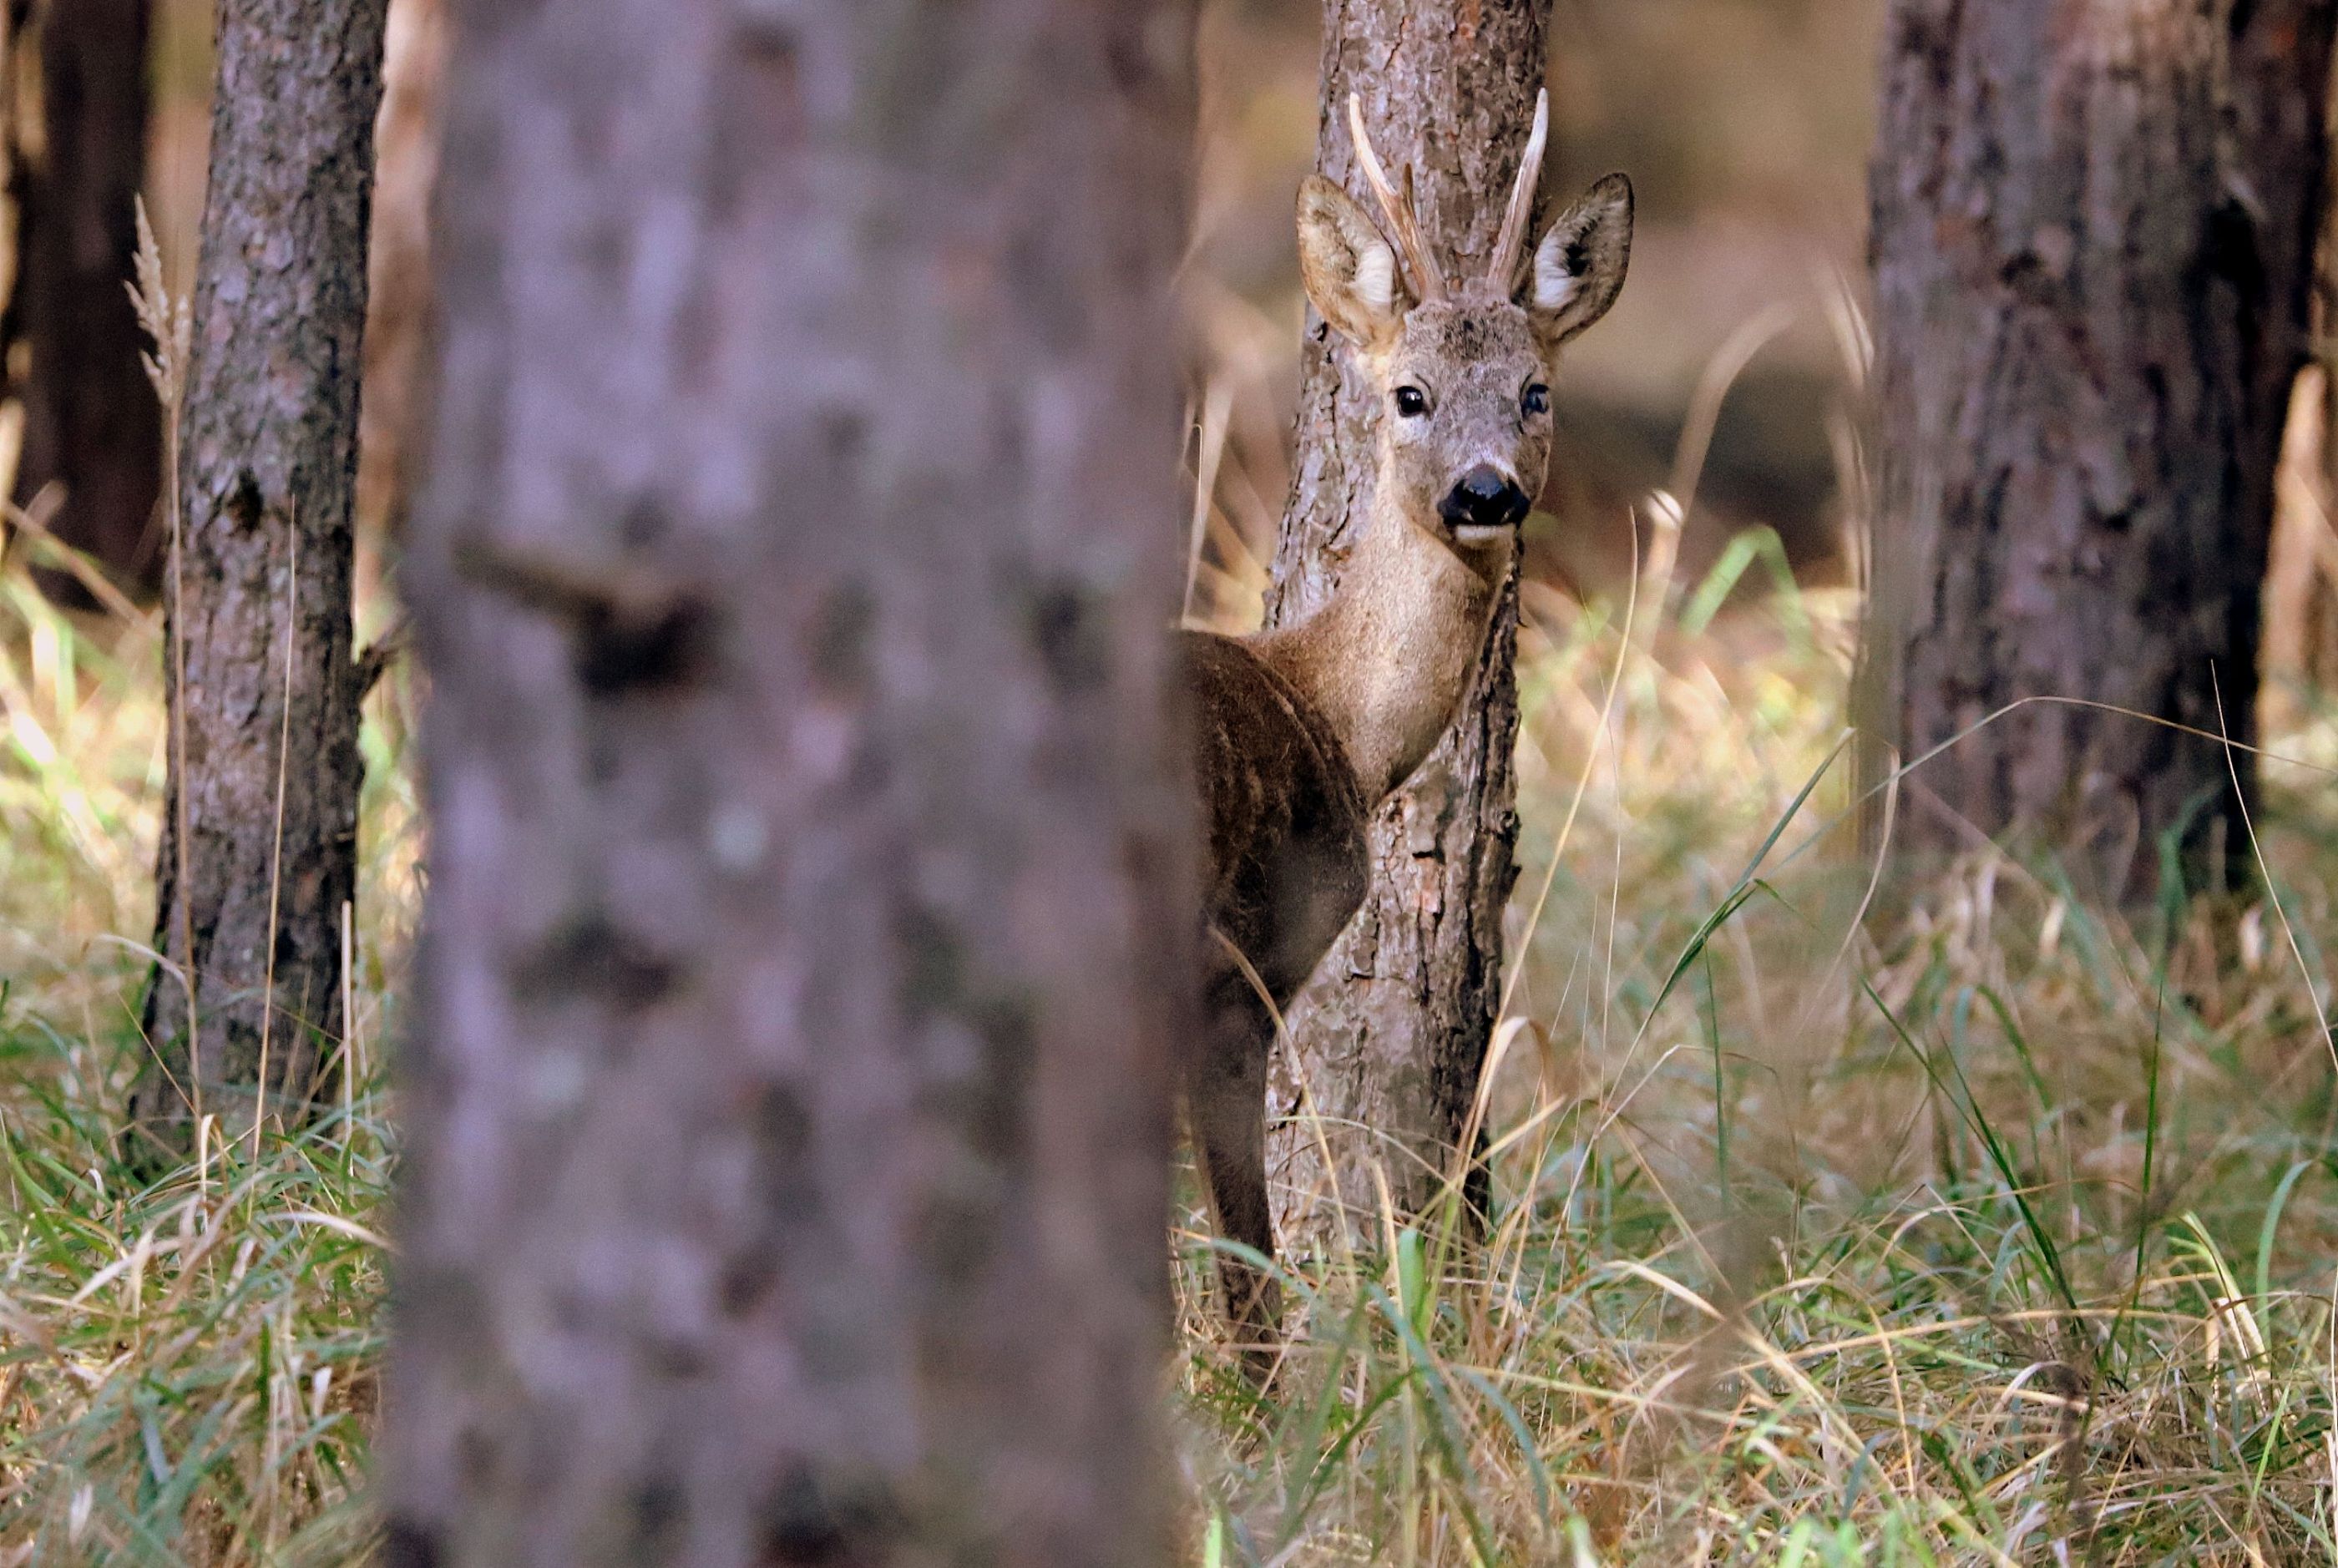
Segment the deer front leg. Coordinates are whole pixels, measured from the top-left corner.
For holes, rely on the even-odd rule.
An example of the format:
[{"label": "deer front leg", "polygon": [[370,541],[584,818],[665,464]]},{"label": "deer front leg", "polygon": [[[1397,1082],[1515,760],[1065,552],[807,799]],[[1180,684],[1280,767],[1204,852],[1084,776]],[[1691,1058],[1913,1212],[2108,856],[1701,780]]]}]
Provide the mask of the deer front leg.
[{"label": "deer front leg", "polygon": [[[1190,1125],[1207,1200],[1218,1234],[1272,1259],[1274,1247],[1265,1170],[1265,1103],[1267,1070],[1275,1032],[1272,1014],[1243,976],[1216,975],[1209,987],[1203,1047],[1188,1060],[1186,1093]],[[1238,1336],[1248,1373],[1262,1386],[1272,1371],[1279,1351],[1280,1292],[1272,1274],[1231,1255],[1220,1254],[1219,1271],[1228,1317]]]}]

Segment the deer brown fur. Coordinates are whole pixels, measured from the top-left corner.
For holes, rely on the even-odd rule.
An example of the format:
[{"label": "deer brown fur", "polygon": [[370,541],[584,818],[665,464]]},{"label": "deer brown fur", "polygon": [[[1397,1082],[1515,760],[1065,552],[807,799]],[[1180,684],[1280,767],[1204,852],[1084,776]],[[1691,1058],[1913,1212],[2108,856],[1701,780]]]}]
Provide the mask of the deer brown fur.
[{"label": "deer brown fur", "polygon": [[[1538,114],[1487,275],[1449,285],[1421,240],[1410,201],[1382,173],[1351,100],[1351,128],[1380,221],[1320,174],[1302,185],[1298,216],[1302,277],[1314,307],[1361,362],[1382,399],[1371,514],[1329,602],[1302,622],[1242,638],[1186,632],[1182,654],[1194,716],[1209,850],[1206,916],[1212,926],[1204,1031],[1183,1067],[1188,1120],[1219,1231],[1271,1261],[1274,1245],[1265,1172],[1265,1093],[1276,1021],[1360,905],[1369,880],[1366,833],[1373,812],[1425,760],[1453,717],[1480,657],[1493,604],[1516,564],[1518,528],[1545,480],[1552,438],[1547,385],[1558,348],[1611,306],[1627,270],[1632,220],[1629,182],[1612,174],[1565,212],[1528,256],[1521,245],[1538,174],[1547,104]],[[1272,1275],[1229,1253],[1220,1260],[1227,1308],[1259,1367],[1271,1364],[1280,1306]]]}]

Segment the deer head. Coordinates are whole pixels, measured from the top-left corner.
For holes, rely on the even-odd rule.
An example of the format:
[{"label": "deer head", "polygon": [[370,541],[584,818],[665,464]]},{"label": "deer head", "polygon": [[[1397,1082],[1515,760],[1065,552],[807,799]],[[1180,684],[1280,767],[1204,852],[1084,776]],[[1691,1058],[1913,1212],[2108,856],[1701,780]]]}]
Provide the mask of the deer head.
[{"label": "deer head", "polygon": [[1539,180],[1549,113],[1544,93],[1486,273],[1449,285],[1420,234],[1408,167],[1400,189],[1391,185],[1365,132],[1359,101],[1351,96],[1349,120],[1358,158],[1380,212],[1378,222],[1332,181],[1313,174],[1301,187],[1298,220],[1302,280],[1319,313],[1355,348],[1382,401],[1376,504],[1380,512],[1436,541],[1486,575],[1508,569],[1516,533],[1547,476],[1552,437],[1549,383],[1560,346],[1601,318],[1617,297],[1627,270],[1633,223],[1632,186],[1620,173],[1603,178],[1552,223],[1528,256],[1522,246]]}]

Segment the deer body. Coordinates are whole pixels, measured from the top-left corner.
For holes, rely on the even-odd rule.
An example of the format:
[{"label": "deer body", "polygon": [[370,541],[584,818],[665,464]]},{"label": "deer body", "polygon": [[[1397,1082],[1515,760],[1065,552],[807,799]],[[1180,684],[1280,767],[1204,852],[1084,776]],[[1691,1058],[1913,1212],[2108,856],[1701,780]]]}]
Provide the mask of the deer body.
[{"label": "deer body", "polygon": [[[1518,528],[1545,478],[1551,442],[1547,382],[1557,347],[1606,312],[1628,264],[1630,186],[1613,175],[1557,220],[1528,259],[1521,243],[1538,175],[1547,104],[1538,113],[1488,276],[1449,288],[1421,243],[1410,202],[1382,174],[1351,99],[1351,128],[1386,232],[1337,186],[1317,175],[1302,186],[1299,218],[1302,276],[1316,309],[1364,363],[1383,401],[1372,511],[1331,598],[1305,621],[1242,639],[1187,632],[1181,651],[1198,735],[1198,773],[1209,844],[1206,916],[1211,924],[1204,1030],[1182,1067],[1188,1120],[1219,1230],[1271,1259],[1273,1240],[1264,1168],[1265,1091],[1276,1020],[1360,906],[1368,885],[1370,818],[1432,751],[1471,683],[1496,602],[1516,564]],[[1230,1256],[1220,1263],[1228,1309],[1260,1369],[1271,1355],[1280,1310],[1272,1278]]]}]

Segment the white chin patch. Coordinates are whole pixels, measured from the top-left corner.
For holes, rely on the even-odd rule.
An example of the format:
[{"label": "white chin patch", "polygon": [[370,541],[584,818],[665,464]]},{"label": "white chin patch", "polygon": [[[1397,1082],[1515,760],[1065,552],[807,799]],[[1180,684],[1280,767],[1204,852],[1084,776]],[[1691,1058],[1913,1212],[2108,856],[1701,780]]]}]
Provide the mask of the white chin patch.
[{"label": "white chin patch", "polygon": [[1452,535],[1457,542],[1466,545],[1476,546],[1492,544],[1514,537],[1514,530],[1508,526],[1460,524],[1451,526]]},{"label": "white chin patch", "polygon": [[1578,287],[1578,279],[1564,266],[1565,247],[1547,243],[1537,251],[1535,263],[1535,304],[1539,310],[1551,313],[1562,309],[1571,299]]},{"label": "white chin patch", "polygon": [[1355,276],[1355,286],[1358,296],[1374,309],[1382,311],[1391,310],[1395,302],[1395,259],[1392,250],[1383,243],[1368,246],[1358,257]]}]

